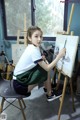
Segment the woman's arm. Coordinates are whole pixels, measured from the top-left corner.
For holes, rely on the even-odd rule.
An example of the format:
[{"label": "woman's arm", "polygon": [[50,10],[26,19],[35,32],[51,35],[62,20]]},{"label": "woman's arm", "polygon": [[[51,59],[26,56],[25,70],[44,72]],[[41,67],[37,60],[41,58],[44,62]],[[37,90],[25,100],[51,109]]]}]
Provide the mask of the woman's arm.
[{"label": "woman's arm", "polygon": [[45,61],[41,61],[37,63],[44,69],[44,70],[49,71],[52,69],[53,69],[53,68],[61,58],[65,55],[66,51],[66,49],[64,47],[59,53],[55,59],[49,64],[46,64]]}]

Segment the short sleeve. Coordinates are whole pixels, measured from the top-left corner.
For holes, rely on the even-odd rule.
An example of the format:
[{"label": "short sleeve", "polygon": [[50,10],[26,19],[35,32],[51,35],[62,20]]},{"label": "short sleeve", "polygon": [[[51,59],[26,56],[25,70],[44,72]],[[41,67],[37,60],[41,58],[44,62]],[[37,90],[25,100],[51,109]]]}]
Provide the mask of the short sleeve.
[{"label": "short sleeve", "polygon": [[43,60],[42,59],[42,58],[39,47],[35,47],[35,45],[32,52],[32,60],[35,64],[36,63]]}]

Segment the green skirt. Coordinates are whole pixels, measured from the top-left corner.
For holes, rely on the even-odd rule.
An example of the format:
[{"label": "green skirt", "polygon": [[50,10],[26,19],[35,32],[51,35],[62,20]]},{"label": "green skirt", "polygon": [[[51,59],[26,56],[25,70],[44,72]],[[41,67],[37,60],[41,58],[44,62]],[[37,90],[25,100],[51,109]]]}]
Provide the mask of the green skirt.
[{"label": "green skirt", "polygon": [[41,83],[47,80],[47,78],[48,72],[43,69],[43,68],[38,65],[37,66],[28,71],[25,72],[16,76],[18,82],[22,83],[24,85],[29,85]]}]

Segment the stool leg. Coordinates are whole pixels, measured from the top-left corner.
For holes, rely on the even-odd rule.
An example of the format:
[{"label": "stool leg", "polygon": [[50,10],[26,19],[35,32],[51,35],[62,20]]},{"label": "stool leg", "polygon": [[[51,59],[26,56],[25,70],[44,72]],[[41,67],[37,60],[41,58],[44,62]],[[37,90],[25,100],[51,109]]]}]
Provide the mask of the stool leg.
[{"label": "stool leg", "polygon": [[19,104],[21,109],[24,120],[26,120],[26,117],[24,113],[24,108],[23,110],[22,104],[19,98],[18,100]]},{"label": "stool leg", "polygon": [[2,99],[0,109],[0,114],[3,110],[3,107],[5,99],[3,96]]},{"label": "stool leg", "polygon": [[24,106],[25,109],[26,107],[25,103],[23,99],[21,99],[22,102]]},{"label": "stool leg", "polygon": [[73,90],[72,83],[72,79],[70,79],[70,87],[71,91],[72,103],[73,110],[75,111],[74,98]]},{"label": "stool leg", "polygon": [[68,79],[69,78],[65,77],[64,82],[64,84],[62,94],[62,98],[61,98],[59,110],[58,115],[58,120],[60,120],[60,117],[63,104],[65,93],[67,83]]}]

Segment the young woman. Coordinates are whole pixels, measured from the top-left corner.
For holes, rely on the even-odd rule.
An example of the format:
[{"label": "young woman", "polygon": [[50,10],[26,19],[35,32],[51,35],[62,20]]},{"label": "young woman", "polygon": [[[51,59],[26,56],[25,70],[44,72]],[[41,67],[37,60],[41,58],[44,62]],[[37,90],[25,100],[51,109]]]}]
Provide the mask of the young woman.
[{"label": "young woman", "polygon": [[53,68],[60,59],[61,58],[65,55],[66,49],[64,48],[60,51],[56,58],[49,64],[48,63],[45,58],[41,56],[40,49],[41,48],[39,48],[43,39],[43,34],[42,30],[39,27],[35,26],[31,26],[33,27],[29,27],[29,29],[27,31],[27,41],[28,45],[25,50],[18,62],[15,68],[13,78],[13,84],[15,91],[19,94],[27,95],[33,88],[33,87],[39,83],[44,82],[45,84],[44,83],[46,90],[47,88],[47,100],[50,101],[54,100],[55,98],[61,96],[59,95],[55,97],[55,94],[53,90],[52,92],[51,84],[50,75],[49,73],[52,68],[53,70]]}]

